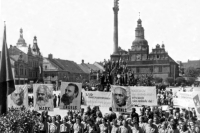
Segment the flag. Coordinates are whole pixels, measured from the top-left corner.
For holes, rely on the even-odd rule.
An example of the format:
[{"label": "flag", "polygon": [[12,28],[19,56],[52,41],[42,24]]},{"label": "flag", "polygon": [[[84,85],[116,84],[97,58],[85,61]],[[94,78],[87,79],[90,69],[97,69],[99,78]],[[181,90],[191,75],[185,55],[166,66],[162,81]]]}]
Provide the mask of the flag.
[{"label": "flag", "polygon": [[12,93],[15,89],[14,80],[13,78],[11,66],[9,53],[8,51],[6,39],[6,26],[4,26],[3,42],[2,47],[0,63],[0,114],[6,113],[7,111],[7,96]]}]

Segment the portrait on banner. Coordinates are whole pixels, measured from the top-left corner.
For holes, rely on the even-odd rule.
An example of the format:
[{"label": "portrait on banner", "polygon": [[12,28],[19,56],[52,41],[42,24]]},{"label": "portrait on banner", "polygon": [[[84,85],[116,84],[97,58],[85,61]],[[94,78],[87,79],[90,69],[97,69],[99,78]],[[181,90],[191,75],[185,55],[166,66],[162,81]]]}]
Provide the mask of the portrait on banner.
[{"label": "portrait on banner", "polygon": [[130,98],[130,91],[129,87],[123,86],[111,86],[112,96],[112,106],[114,111],[119,112],[127,112],[127,110],[130,106],[131,105],[130,101],[131,103]]},{"label": "portrait on banner", "polygon": [[35,110],[42,110],[53,111],[53,85],[51,84],[33,84],[34,96],[34,106]]},{"label": "portrait on banner", "polygon": [[10,107],[16,108],[20,108],[24,106],[24,107],[28,108],[28,94],[27,85],[15,85],[15,91],[9,95],[8,96],[8,101],[7,105],[8,103],[8,108],[12,108]]},{"label": "portrait on banner", "polygon": [[80,109],[81,97],[82,84],[80,83],[74,83],[66,82],[62,82],[61,85],[61,99],[60,108],[63,109],[75,110],[79,110]]}]

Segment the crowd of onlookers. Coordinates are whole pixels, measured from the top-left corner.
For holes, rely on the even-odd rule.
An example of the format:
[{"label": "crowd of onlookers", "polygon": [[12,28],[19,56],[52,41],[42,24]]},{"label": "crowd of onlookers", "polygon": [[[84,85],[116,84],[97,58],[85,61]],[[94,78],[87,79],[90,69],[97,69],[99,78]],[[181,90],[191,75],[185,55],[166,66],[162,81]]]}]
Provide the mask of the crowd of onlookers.
[{"label": "crowd of onlookers", "polygon": [[53,116],[49,116],[47,111],[40,113],[34,111],[30,111],[23,109],[19,111],[12,109],[5,115],[0,115],[0,132],[3,133],[200,133],[200,121],[198,121],[195,111],[193,109],[189,110],[185,109],[171,107],[164,111],[161,106],[152,108],[147,106],[142,106],[140,109],[140,113],[136,113],[136,109],[132,107],[132,111],[128,114],[116,114],[110,106],[109,111],[110,112],[103,115],[98,105],[92,108],[88,106],[86,110],[82,109],[78,111],[68,111],[62,119],[60,115]]}]

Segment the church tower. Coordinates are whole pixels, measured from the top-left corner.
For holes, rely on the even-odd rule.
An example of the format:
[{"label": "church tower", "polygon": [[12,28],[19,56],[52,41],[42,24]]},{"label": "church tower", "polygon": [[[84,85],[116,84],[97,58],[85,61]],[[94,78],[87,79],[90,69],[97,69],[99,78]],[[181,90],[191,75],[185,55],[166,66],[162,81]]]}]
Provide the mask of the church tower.
[{"label": "church tower", "polygon": [[129,51],[130,59],[129,57],[130,61],[138,61],[147,60],[148,58],[149,51],[149,47],[148,43],[145,39],[144,34],[144,28],[142,26],[142,20],[139,18],[137,22],[137,26],[135,30],[135,39],[132,43],[131,50]]},{"label": "church tower", "polygon": [[26,43],[23,37],[23,29],[21,27],[20,32],[20,38],[19,38],[17,43],[17,47],[27,47]]}]

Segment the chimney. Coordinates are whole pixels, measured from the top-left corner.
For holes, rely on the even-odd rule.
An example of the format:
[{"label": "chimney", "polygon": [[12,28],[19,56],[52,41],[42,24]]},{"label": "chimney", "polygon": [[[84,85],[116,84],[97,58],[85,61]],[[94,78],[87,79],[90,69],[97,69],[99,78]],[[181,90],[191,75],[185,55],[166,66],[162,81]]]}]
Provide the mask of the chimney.
[{"label": "chimney", "polygon": [[49,54],[48,57],[49,59],[53,59],[53,55],[51,54]]},{"label": "chimney", "polygon": [[10,48],[12,48],[12,45],[10,45]]},{"label": "chimney", "polygon": [[82,64],[84,64],[84,60],[82,60]]}]

